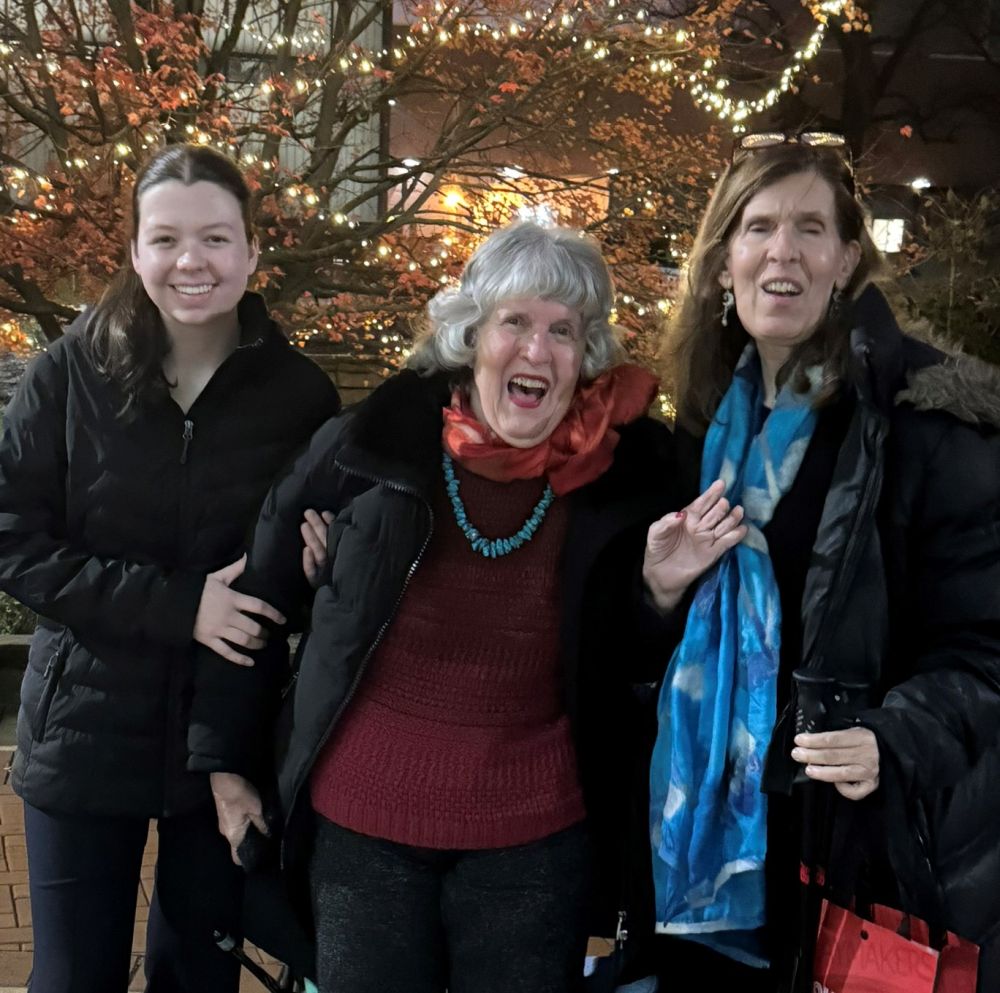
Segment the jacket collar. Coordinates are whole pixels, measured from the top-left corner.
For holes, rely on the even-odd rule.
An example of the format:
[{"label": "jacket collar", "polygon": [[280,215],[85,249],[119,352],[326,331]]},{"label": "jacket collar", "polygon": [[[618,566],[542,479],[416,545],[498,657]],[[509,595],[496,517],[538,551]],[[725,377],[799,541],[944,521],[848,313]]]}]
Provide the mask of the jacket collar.
[{"label": "jacket collar", "polygon": [[240,329],[240,340],[236,350],[258,347],[271,339],[280,339],[283,343],[288,341],[270,315],[263,299],[259,294],[247,291],[239,301],[237,310]]},{"label": "jacket collar", "polygon": [[891,409],[896,394],[905,380],[904,337],[884,295],[876,286],[869,285],[853,305],[851,315],[850,349],[851,355],[849,378],[861,399],[870,403],[886,416]]},{"label": "jacket collar", "polygon": [[974,357],[962,354],[954,354],[933,365],[913,371],[908,377],[907,387],[895,396],[898,403],[908,402],[921,411],[944,411],[970,424],[1000,429],[1000,370]]},{"label": "jacket collar", "polygon": [[353,409],[353,416],[345,431],[345,442],[337,456],[337,462],[348,470],[370,478],[410,489],[427,499],[440,470],[442,410],[449,402],[451,391],[449,374],[441,373],[425,378],[410,370],[404,370],[391,378]]},{"label": "jacket collar", "polygon": [[901,332],[885,296],[872,284],[859,297],[852,310],[851,350],[852,354],[852,380],[860,395],[886,414],[892,406],[907,403],[919,410],[945,412],[969,423],[1000,428],[1000,370],[977,358],[962,353],[931,334],[919,335]]}]

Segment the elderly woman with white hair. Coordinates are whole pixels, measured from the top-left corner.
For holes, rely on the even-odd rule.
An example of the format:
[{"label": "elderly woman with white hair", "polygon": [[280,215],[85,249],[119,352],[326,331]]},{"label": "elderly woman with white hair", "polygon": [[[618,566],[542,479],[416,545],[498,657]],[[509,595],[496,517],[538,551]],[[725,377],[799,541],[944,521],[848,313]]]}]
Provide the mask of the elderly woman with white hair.
[{"label": "elderly woman with white hair", "polygon": [[[405,369],[358,406],[327,424],[265,503],[239,589],[262,597],[292,618],[307,598],[302,565],[317,573],[311,624],[282,714],[278,768],[284,866],[306,886],[316,931],[318,984],[322,993],[502,993],[562,993],[579,987],[588,932],[612,930],[625,899],[608,882],[622,878],[620,835],[644,764],[630,761],[638,723],[628,675],[644,658],[639,630],[626,616],[642,588],[638,565],[647,527],[669,504],[669,433],[644,415],[657,389],[651,374],[625,363],[609,323],[614,287],[597,245],[579,232],[524,223],[497,231],[474,253],[457,288],[443,291],[429,304],[429,327]],[[262,769],[262,734],[276,707],[286,670],[268,647],[244,670],[209,656],[202,660],[190,739],[193,768],[212,773],[221,827],[236,852],[250,823],[262,827],[253,781]],[[724,514],[721,530],[740,536],[736,515]],[[646,852],[637,871],[649,875]]]}]

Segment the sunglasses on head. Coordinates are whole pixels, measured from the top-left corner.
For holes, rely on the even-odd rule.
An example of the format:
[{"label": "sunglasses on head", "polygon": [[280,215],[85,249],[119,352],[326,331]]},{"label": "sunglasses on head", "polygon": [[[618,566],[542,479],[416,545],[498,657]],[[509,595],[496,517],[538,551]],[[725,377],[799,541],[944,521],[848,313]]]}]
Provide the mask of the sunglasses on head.
[{"label": "sunglasses on head", "polygon": [[846,164],[850,173],[852,192],[854,179],[851,151],[846,139],[842,134],[830,131],[806,131],[797,132],[769,131],[744,133],[734,140],[730,163],[735,163],[747,155],[757,151],[789,144],[818,149],[828,149],[836,153]]},{"label": "sunglasses on head", "polygon": [[834,149],[848,161],[850,160],[850,149],[844,136],[836,132],[820,131],[785,132],[780,131],[747,132],[736,138],[733,144],[732,155],[733,159],[739,158],[741,154],[788,144],[797,144],[813,148]]}]

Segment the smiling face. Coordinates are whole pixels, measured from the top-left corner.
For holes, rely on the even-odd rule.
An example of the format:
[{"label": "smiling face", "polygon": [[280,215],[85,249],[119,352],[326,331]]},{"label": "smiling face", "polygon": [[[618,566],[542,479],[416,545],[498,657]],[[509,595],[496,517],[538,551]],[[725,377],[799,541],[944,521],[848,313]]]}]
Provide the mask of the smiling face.
[{"label": "smiling face", "polygon": [[132,244],[132,263],[147,293],[160,312],[169,335],[173,336],[193,327],[227,333],[236,328],[236,309],[258,260],[256,246],[247,240],[239,202],[231,192],[212,182],[199,181],[189,185],[169,179],[147,190],[139,197],[139,216],[136,239]]},{"label": "smiling face", "polygon": [[747,333],[755,340],[763,360],[780,365],[798,344],[812,336],[827,312],[833,290],[846,287],[861,255],[857,241],[844,242],[837,229],[834,193],[828,182],[811,171],[790,175],[765,188],[748,201],[730,239],[725,267],[719,279],[723,287],[733,289],[737,314]]},{"label": "smiling face", "polygon": [[582,318],[580,313],[556,301],[534,297],[502,301],[478,329],[470,401],[477,419],[509,445],[519,448],[531,447],[545,440],[561,422],[571,403],[579,380],[584,351]]}]

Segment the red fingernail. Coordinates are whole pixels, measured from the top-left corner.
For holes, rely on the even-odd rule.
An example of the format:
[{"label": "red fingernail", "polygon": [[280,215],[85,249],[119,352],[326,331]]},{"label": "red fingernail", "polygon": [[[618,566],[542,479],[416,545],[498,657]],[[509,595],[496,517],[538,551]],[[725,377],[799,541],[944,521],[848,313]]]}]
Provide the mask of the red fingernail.
[{"label": "red fingernail", "polygon": [[675,517],[680,520],[684,519],[686,516],[686,511],[683,510],[676,512]]}]

